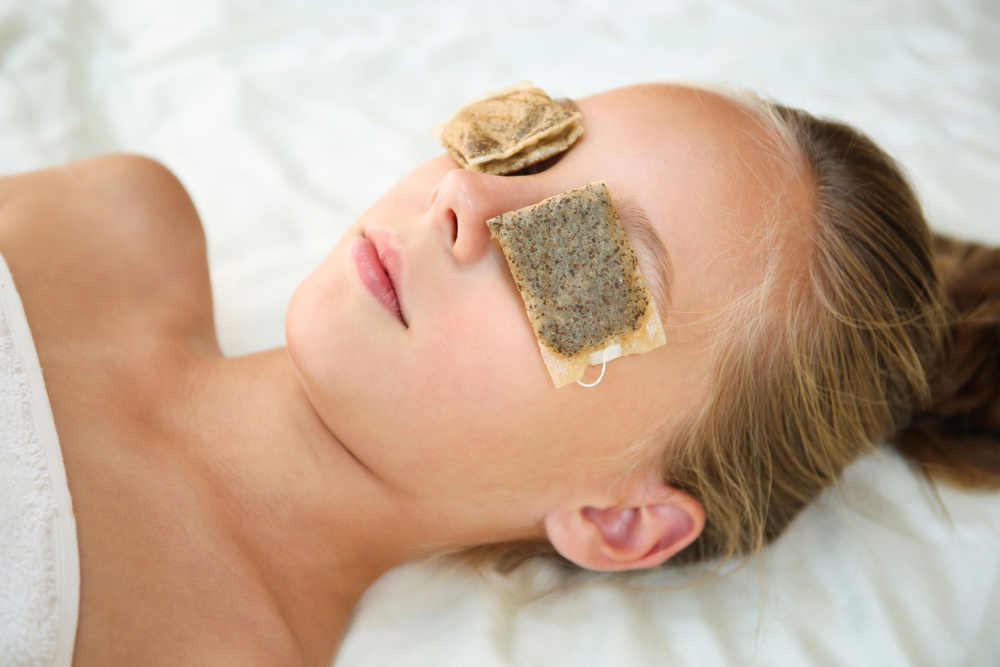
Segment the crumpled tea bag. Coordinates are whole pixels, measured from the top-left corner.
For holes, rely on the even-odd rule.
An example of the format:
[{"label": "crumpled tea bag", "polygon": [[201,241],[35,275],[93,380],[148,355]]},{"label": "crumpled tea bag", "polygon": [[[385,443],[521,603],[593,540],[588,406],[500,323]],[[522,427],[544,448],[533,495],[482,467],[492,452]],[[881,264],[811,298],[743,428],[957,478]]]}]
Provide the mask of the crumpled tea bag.
[{"label": "crumpled tea bag", "polygon": [[534,205],[503,214],[487,221],[493,240],[504,253],[524,302],[547,368],[556,388],[582,378],[587,365],[599,364],[622,356],[645,352],[666,343],[665,333],[651,293],[640,273],[634,250],[625,234],[604,182],[595,183],[557,195]]},{"label": "crumpled tea bag", "polygon": [[498,92],[485,94],[464,105],[450,120],[434,128],[433,132],[454,159],[464,168],[491,174],[508,174],[519,170],[566,150],[583,132],[579,112],[573,111],[554,101],[542,90],[524,81]]}]

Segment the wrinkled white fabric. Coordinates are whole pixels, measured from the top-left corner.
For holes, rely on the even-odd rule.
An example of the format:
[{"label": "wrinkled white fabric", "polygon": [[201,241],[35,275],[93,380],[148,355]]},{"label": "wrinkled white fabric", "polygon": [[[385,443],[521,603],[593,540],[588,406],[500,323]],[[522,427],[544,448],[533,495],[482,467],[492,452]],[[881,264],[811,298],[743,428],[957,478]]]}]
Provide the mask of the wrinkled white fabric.
[{"label": "wrinkled white fabric", "polygon": [[68,667],[72,660],[79,594],[79,571],[75,524],[59,445],[37,357],[21,304],[5,262],[0,256],[0,665],[7,667]]},{"label": "wrinkled white fabric", "polygon": [[[225,352],[236,354],[283,344],[283,313],[291,292],[364,208],[404,173],[441,149],[429,131],[476,94],[528,79],[557,96],[577,96],[636,81],[677,78],[745,85],[789,104],[846,120],[867,130],[909,169],[932,224],[945,231],[1000,243],[997,196],[1000,181],[1000,3],[984,0],[622,0],[615,2],[544,0],[479,1],[457,0],[343,2],[326,0],[0,0],[0,174],[114,150],[143,152],[165,162],[189,188],[206,224],[219,337]],[[997,511],[995,496],[942,492],[952,525],[924,488],[892,456],[863,461],[846,475],[844,503],[831,494],[806,513],[767,558],[761,585],[755,563],[723,582],[680,593],[633,592],[595,583],[518,607],[509,602],[531,588],[522,575],[484,583],[446,569],[408,567],[388,575],[365,599],[339,656],[339,665],[611,665],[998,664]],[[685,574],[666,570],[651,581],[676,582]]]}]

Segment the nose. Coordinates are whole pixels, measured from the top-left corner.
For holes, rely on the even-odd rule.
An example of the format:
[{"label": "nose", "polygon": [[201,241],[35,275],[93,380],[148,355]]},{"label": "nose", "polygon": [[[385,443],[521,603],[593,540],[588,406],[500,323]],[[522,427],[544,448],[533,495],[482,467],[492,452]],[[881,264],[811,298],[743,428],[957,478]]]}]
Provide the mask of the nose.
[{"label": "nose", "polygon": [[491,243],[487,221],[498,215],[539,202],[546,197],[538,180],[532,177],[511,177],[491,175],[464,169],[455,169],[446,173],[431,193],[429,214],[433,224],[443,229],[451,238],[453,256],[461,263],[475,263],[489,251]]}]

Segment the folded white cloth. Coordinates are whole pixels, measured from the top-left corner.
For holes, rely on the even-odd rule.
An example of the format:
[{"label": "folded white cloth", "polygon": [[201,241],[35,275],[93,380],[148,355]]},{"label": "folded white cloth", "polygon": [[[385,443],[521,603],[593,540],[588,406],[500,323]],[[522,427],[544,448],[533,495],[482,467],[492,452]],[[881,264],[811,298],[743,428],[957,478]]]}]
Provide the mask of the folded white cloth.
[{"label": "folded white cloth", "polygon": [[79,596],[79,569],[75,523],[59,444],[35,348],[24,312],[6,263],[0,256],[0,664],[5,667],[40,666],[68,667],[71,663],[76,630]]}]

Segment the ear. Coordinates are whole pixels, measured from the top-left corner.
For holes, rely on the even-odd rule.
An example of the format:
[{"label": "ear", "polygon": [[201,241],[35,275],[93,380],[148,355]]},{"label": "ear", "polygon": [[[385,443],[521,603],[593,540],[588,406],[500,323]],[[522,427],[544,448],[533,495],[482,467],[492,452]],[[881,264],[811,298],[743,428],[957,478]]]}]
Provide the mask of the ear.
[{"label": "ear", "polygon": [[623,494],[617,498],[605,497],[598,506],[581,506],[560,508],[545,514],[544,523],[549,540],[562,556],[586,569],[612,571],[647,568],[661,564],[696,539],[703,529],[705,520],[703,507],[693,496],[662,481],[658,475],[627,481]]}]

